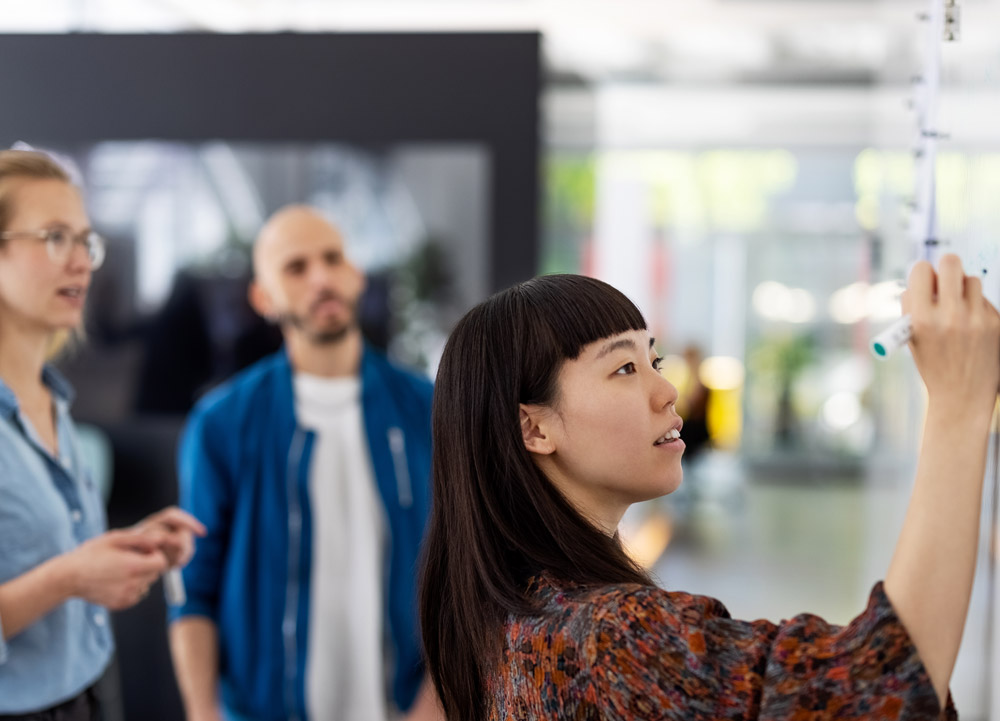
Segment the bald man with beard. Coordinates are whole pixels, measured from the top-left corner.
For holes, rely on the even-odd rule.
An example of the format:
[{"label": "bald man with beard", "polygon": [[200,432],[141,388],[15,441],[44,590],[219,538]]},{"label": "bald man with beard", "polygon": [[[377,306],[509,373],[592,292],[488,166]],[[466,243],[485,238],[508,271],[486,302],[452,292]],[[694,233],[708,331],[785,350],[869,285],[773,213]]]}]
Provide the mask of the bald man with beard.
[{"label": "bald man with beard", "polygon": [[358,327],[357,304],[366,284],[362,272],[348,260],[342,234],[313,208],[297,205],[280,209],[263,227],[255,243],[249,298],[254,309],[281,328],[285,346],[205,396],[189,417],[178,454],[181,504],[209,529],[184,572],[187,600],[171,609],[170,644],[188,721],[368,721],[444,719],[430,683],[426,680],[419,640],[415,595],[417,561],[429,506],[431,382],[396,366],[366,344]]}]

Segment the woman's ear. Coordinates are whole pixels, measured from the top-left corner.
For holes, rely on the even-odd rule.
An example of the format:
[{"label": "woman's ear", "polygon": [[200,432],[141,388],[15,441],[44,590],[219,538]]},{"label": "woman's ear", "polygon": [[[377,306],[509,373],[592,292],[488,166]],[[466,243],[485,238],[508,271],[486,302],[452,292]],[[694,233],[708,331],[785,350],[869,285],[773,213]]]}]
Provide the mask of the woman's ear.
[{"label": "woman's ear", "polygon": [[549,432],[547,422],[550,411],[542,406],[520,404],[520,410],[519,415],[523,441],[526,449],[531,453],[542,455],[549,455],[555,451],[555,445]]}]

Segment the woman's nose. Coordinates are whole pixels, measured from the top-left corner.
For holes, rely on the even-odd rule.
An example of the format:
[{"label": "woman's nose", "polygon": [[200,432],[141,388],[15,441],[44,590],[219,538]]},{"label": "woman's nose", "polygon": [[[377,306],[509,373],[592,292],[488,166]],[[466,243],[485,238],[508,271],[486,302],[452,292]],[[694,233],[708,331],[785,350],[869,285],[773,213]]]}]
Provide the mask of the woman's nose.
[{"label": "woman's nose", "polygon": [[71,247],[68,259],[68,265],[69,269],[74,271],[87,270],[91,270],[92,263],[89,251],[85,244],[74,242]]},{"label": "woman's nose", "polygon": [[677,388],[668,380],[658,373],[657,378],[653,381],[656,385],[652,396],[652,400],[655,410],[661,410],[677,403],[679,395]]}]

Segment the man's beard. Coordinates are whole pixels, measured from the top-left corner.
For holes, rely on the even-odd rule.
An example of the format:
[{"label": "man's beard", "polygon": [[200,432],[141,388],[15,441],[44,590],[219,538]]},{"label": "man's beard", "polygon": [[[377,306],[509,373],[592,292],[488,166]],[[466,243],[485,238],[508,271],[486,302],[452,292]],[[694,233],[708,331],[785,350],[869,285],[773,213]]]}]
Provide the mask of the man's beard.
[{"label": "man's beard", "polygon": [[[279,313],[276,320],[280,328],[293,327],[301,332],[313,343],[317,345],[328,345],[338,343],[344,340],[352,329],[357,327],[356,306],[349,304],[350,318],[340,326],[330,329],[318,331],[311,327],[307,316],[298,315],[289,311]],[[313,303],[317,305],[334,297],[332,296],[323,296]]]},{"label": "man's beard", "polygon": [[314,345],[328,345],[337,343],[343,340],[347,336],[351,329],[356,326],[356,322],[352,321],[348,322],[337,328],[331,330],[317,331],[311,330],[301,317],[288,314],[279,317],[279,322],[283,327],[286,323],[301,331]]}]

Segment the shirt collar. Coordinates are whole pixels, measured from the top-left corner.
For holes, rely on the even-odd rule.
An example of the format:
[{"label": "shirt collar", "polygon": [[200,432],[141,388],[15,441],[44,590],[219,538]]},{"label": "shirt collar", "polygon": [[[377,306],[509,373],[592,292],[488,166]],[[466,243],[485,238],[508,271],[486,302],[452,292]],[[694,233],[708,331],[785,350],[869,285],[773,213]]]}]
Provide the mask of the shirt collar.
[{"label": "shirt collar", "polygon": [[67,404],[71,404],[75,397],[75,390],[68,380],[52,365],[47,364],[43,366],[42,377],[43,382],[55,395],[57,399]]},{"label": "shirt collar", "polygon": [[[52,392],[58,405],[63,406],[68,406],[75,396],[75,391],[67,379],[57,370],[53,366],[46,364],[42,371],[42,381]],[[0,415],[7,417],[12,417],[18,412],[19,406],[16,396],[7,384],[0,377]]]}]

